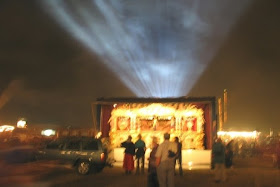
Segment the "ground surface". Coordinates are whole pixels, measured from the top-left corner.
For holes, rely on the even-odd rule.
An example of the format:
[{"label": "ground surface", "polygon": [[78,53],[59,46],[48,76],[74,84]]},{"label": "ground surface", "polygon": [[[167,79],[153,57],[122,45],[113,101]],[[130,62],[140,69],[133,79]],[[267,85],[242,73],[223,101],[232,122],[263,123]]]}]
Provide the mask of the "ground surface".
[{"label": "ground surface", "polygon": [[[65,186],[69,187],[74,186],[84,186],[107,187],[141,187],[146,186],[147,180],[146,181],[147,175],[135,175],[125,176],[121,167],[116,166],[112,168],[105,168],[101,173],[93,174],[86,176],[81,176],[76,174],[75,171],[68,166],[60,165],[56,162],[52,161],[38,161],[29,163],[7,164],[3,161],[0,162],[0,186]],[[208,169],[200,170],[184,170],[184,176],[175,176],[176,187],[185,187],[189,186],[196,187],[209,187],[213,186],[230,187],[276,187],[280,186],[280,170],[274,168],[271,160],[260,158],[245,158],[241,159],[235,159],[235,166],[231,169],[227,169],[227,181],[222,183],[216,184],[213,179],[213,171]]]}]

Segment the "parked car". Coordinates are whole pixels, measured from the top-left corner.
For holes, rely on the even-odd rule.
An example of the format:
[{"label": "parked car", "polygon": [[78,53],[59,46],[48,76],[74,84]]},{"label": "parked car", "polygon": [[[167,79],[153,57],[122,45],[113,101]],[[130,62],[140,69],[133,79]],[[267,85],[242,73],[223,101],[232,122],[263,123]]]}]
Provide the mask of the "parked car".
[{"label": "parked car", "polygon": [[106,163],[107,155],[106,151],[103,147],[101,142],[99,139],[89,138],[66,138],[62,139],[57,139],[50,142],[46,145],[44,149],[40,150],[39,153],[38,158],[50,160],[59,160],[62,164],[69,163],[74,167],[79,174],[85,175],[90,173],[90,171],[99,172],[105,167]]}]

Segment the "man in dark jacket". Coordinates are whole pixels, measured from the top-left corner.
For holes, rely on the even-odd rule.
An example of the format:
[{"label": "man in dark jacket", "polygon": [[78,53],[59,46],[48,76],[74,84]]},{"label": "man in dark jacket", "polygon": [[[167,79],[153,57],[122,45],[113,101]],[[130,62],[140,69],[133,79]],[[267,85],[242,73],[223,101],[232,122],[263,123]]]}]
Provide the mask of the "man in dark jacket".
[{"label": "man in dark jacket", "polygon": [[[183,175],[182,164],[182,146],[181,142],[180,142],[178,137],[175,137],[175,141],[174,141],[177,145],[177,152],[176,154],[174,166],[176,170],[176,162],[178,162],[179,166],[179,175],[181,176]],[[176,176],[176,171],[175,174]]]},{"label": "man in dark jacket", "polygon": [[213,161],[215,168],[214,167],[215,177],[215,182],[220,183],[218,182],[224,181],[226,180],[225,171],[225,146],[223,144],[221,139],[219,137],[216,142],[213,144],[212,151],[213,157]]},{"label": "man in dark jacket", "polygon": [[225,164],[226,168],[228,168],[232,167],[233,163],[233,152],[232,148],[233,140],[231,140],[226,146],[225,160]]},{"label": "man in dark jacket", "polygon": [[148,171],[147,186],[150,187],[159,187],[158,178],[157,179],[156,163],[156,159],[155,155],[158,147],[159,146],[157,142],[158,142],[157,138],[155,137],[153,137],[152,144],[152,151],[150,153],[150,157],[147,159],[149,160],[148,167]]},{"label": "man in dark jacket", "polygon": [[141,134],[138,135],[138,139],[135,143],[136,153],[136,159],[137,163],[136,168],[136,174],[139,174],[140,164],[141,161],[141,171],[142,175],[144,173],[145,157],[146,146],[144,140],[143,142]]}]

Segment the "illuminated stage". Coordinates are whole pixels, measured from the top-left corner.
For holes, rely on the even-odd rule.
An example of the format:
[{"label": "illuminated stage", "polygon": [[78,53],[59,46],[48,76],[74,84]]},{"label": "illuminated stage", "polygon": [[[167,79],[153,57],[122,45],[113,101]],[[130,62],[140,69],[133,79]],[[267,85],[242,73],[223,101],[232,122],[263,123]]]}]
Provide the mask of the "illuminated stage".
[{"label": "illuminated stage", "polygon": [[[192,169],[210,169],[211,159],[211,150],[193,150],[189,149],[191,150],[182,150],[182,168],[185,169],[191,170]],[[112,156],[115,160],[116,161],[115,165],[120,166],[122,166],[124,155],[124,148],[114,148],[113,151],[113,156]],[[145,162],[147,167],[148,162],[148,158],[150,154],[151,149],[147,149],[145,156],[146,161]]]},{"label": "illuminated stage", "polygon": [[[153,137],[157,137],[160,144],[163,140],[163,134],[168,131],[171,135],[171,140],[177,136],[182,143],[183,155],[183,163],[187,165],[202,162],[202,164],[210,164],[210,151],[212,144],[212,140],[216,133],[216,129],[215,98],[211,97],[201,98],[183,98],[167,98],[163,99],[145,98],[122,98],[100,99],[92,105],[96,115],[97,130],[101,130],[103,138],[108,138],[110,150],[114,150],[114,159],[118,161],[122,160],[123,156],[123,150],[120,146],[121,142],[125,141],[130,134],[132,136],[132,140],[134,143],[137,139],[138,134],[142,134],[142,139],[146,142],[146,146],[150,148],[151,142]],[[149,151],[147,151],[146,156],[147,156]]]}]

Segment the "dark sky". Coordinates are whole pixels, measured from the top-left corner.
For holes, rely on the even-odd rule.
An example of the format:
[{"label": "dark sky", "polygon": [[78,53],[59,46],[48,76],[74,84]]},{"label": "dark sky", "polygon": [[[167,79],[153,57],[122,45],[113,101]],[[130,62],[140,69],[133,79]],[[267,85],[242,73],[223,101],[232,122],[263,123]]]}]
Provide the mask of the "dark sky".
[{"label": "dark sky", "polygon": [[[51,124],[79,126],[88,126],[92,125],[91,104],[97,97],[111,97],[134,96],[115,76],[100,63],[100,59],[66,32],[33,1],[1,0],[0,6],[0,124],[7,123],[15,124],[19,117],[26,117],[29,124]],[[221,97],[225,88],[228,90],[229,104],[228,108],[229,120],[226,127],[233,129],[252,130],[256,129],[265,130],[272,128],[279,129],[279,110],[280,102],[279,98],[280,92],[279,86],[280,38],[280,2],[276,0],[265,1],[261,0],[253,0],[250,5],[231,28],[230,32],[215,55],[210,64],[191,91],[187,96],[212,96]]]}]

